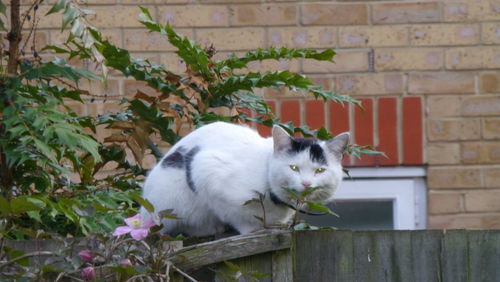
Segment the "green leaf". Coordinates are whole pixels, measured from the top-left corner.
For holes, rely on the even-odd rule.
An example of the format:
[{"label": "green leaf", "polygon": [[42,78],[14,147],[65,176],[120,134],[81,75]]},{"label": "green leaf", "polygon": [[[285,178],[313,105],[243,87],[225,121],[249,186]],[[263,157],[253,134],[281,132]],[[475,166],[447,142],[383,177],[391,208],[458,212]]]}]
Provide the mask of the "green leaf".
[{"label": "green leaf", "polygon": [[67,0],[58,0],[46,14],[46,16],[52,14],[52,13],[56,13],[62,10],[66,6],[67,2]]},{"label": "green leaf", "polygon": [[79,12],[76,8],[71,5],[67,5],[63,14],[63,19],[62,26],[61,30],[64,30],[68,24],[76,19],[80,14]]},{"label": "green leaf", "polygon": [[48,145],[44,142],[37,138],[34,138],[33,140],[37,149],[45,156],[52,161],[52,162],[57,163],[57,161],[55,157],[56,154],[54,150]]},{"label": "green leaf", "polygon": [[10,205],[9,201],[6,199],[1,195],[0,196],[0,214],[6,215],[10,213],[11,212]]},{"label": "green leaf", "polygon": [[148,200],[143,198],[137,194],[136,193],[132,193],[132,197],[142,206],[149,212],[152,213],[154,212],[154,207]]},{"label": "green leaf", "polygon": [[306,201],[308,202],[306,202],[308,209],[315,211],[318,211],[332,215],[339,216],[336,214],[327,207],[325,205],[318,203]]},{"label": "green leaf", "polygon": [[249,62],[256,61],[261,61],[270,59],[275,60],[288,60],[302,58],[309,59],[313,59],[321,61],[332,61],[335,53],[332,49],[328,49],[321,52],[315,50],[303,49],[291,49],[284,47],[279,48],[271,47],[266,49],[257,49],[257,50],[248,52],[241,57],[234,56],[226,60],[217,62],[215,68],[217,72],[222,72],[237,69],[245,68]]},{"label": "green leaf", "polygon": [[36,205],[28,200],[26,196],[20,196],[20,197],[12,199],[10,203],[11,211],[11,212],[15,214],[22,213],[30,211],[36,211],[41,209]]},{"label": "green leaf", "polygon": [[6,15],[6,5],[2,3],[4,2],[1,0],[0,1],[0,14]]}]

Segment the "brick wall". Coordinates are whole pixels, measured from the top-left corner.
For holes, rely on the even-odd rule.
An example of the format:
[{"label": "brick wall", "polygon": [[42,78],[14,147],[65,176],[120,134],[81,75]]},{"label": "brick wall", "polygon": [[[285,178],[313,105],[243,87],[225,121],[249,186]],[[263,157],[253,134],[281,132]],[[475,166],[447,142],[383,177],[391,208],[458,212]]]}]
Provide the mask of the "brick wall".
[{"label": "brick wall", "polygon": [[[328,89],[351,94],[362,100],[365,108],[364,114],[357,109],[313,100],[297,92],[268,90],[260,92],[283,120],[307,124],[314,128],[325,125],[335,133],[350,130],[357,144],[373,144],[388,155],[389,159],[368,157],[346,160],[347,165],[362,166],[428,165],[429,228],[500,228],[500,0],[428,1],[318,1],[268,0],[90,0],[91,7],[97,14],[91,19],[111,41],[134,52],[138,56],[143,56],[165,64],[174,71],[181,71],[183,67],[164,38],[146,32],[137,21],[138,3],[149,8],[159,21],[172,23],[179,32],[205,45],[214,44],[221,57],[265,46],[283,46],[307,48],[334,47],[338,52],[335,64],[306,61],[253,63],[251,70],[286,69],[303,72]],[[88,86],[104,96],[84,107],[75,106],[80,112],[92,114],[115,108],[120,96],[133,94],[138,87],[149,92],[142,84],[112,76],[106,88],[97,84]],[[53,16],[41,19],[40,26],[43,30],[37,35],[38,46],[47,43],[56,43],[63,38],[58,29],[60,19]],[[268,129],[258,128],[264,134],[270,134]]]}]

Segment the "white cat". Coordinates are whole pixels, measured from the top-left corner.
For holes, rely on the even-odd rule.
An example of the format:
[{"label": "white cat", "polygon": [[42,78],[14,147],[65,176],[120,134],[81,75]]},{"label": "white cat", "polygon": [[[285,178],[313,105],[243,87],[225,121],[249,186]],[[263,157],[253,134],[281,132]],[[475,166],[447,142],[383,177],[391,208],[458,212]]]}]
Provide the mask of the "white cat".
[{"label": "white cat", "polygon": [[162,232],[173,234],[181,233],[192,236],[206,236],[224,232],[228,225],[241,234],[246,234],[263,228],[263,223],[255,217],[264,217],[260,203],[244,204],[250,200],[258,197],[258,193],[265,195],[264,201],[266,224],[285,224],[293,213],[287,198],[289,194],[284,188],[291,188],[300,192],[311,187],[324,187],[313,192],[308,199],[315,201],[327,201],[331,199],[342,179],[343,172],[341,165],[342,154],[349,140],[349,133],[343,133],[326,142],[302,138],[290,137],[285,130],[278,126],[273,127],[272,138],[263,138],[254,130],[244,126],[220,122],[216,122],[202,127],[194,131],[175,144],[150,173],[144,185],[143,197],[151,202],[155,209],[155,216],[150,215],[143,207],[141,213],[143,219],[155,218],[158,222],[158,213],[164,210],[171,210],[180,220],[162,218],[163,227]]}]

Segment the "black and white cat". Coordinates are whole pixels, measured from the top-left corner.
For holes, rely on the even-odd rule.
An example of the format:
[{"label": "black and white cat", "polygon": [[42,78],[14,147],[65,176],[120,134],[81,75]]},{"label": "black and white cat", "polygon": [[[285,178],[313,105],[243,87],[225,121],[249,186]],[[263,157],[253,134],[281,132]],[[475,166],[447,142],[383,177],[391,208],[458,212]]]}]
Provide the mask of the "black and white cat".
[{"label": "black and white cat", "polygon": [[[255,217],[263,217],[262,206],[258,203],[244,204],[250,200],[258,197],[258,193],[265,195],[264,201],[266,224],[285,224],[294,212],[288,205],[287,192],[284,188],[291,188],[300,192],[311,187],[324,187],[313,192],[308,199],[322,202],[330,200],[342,180],[343,173],[341,163],[342,155],[349,140],[349,133],[343,133],[326,142],[289,136],[285,130],[278,126],[273,127],[272,138],[263,138],[254,130],[244,126],[220,122],[216,122],[199,128],[186,136],[174,146],[170,150],[149,174],[144,186],[143,197],[151,202],[155,209],[155,214],[151,215],[142,207],[141,214],[144,220],[152,218],[164,224],[163,232],[171,234],[183,233],[192,236],[206,236],[224,232],[228,224],[241,234],[246,234],[263,228],[263,223]],[[180,220],[161,218],[157,214],[164,210],[171,210]]]}]

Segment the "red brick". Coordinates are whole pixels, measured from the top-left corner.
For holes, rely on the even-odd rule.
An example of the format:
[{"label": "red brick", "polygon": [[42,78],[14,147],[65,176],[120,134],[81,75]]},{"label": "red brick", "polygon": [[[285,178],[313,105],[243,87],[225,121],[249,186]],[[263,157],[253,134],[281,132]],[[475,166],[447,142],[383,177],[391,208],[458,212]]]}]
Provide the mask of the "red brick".
[{"label": "red brick", "polygon": [[400,162],[398,160],[397,117],[397,98],[382,98],[378,100],[378,128],[379,142],[377,150],[384,152],[388,158],[381,156],[377,158],[379,165],[396,165]]},{"label": "red brick", "polygon": [[287,100],[281,102],[281,121],[284,122],[288,122],[292,121],[295,126],[299,126],[301,124],[300,119],[300,102],[297,100]]},{"label": "red brick", "polygon": [[325,105],[324,101],[320,100],[310,100],[305,102],[305,117],[306,123],[309,127],[311,129],[318,129],[325,126]]},{"label": "red brick", "polygon": [[403,164],[408,165],[419,165],[423,163],[422,151],[423,143],[422,130],[423,132],[422,109],[421,97],[405,97],[403,100]]},{"label": "red brick", "polygon": [[344,132],[349,131],[349,104],[345,103],[341,104],[333,102],[330,102],[329,108],[330,114],[330,130],[334,136]]},{"label": "red brick", "polygon": [[[360,109],[356,107],[354,111],[355,125],[355,142],[360,145],[373,145],[374,141],[373,134],[373,99],[359,99],[362,103],[363,109],[364,107],[364,112]],[[375,165],[375,157],[367,155],[362,155],[360,159],[356,158],[354,160],[354,165],[359,166],[371,166]]]},{"label": "red brick", "polygon": [[[257,124],[257,129],[260,135],[264,137],[268,137],[272,135],[271,132],[271,127],[268,127],[261,124]],[[276,103],[273,101],[266,101],[266,102],[271,109],[274,114],[276,111]]]}]

